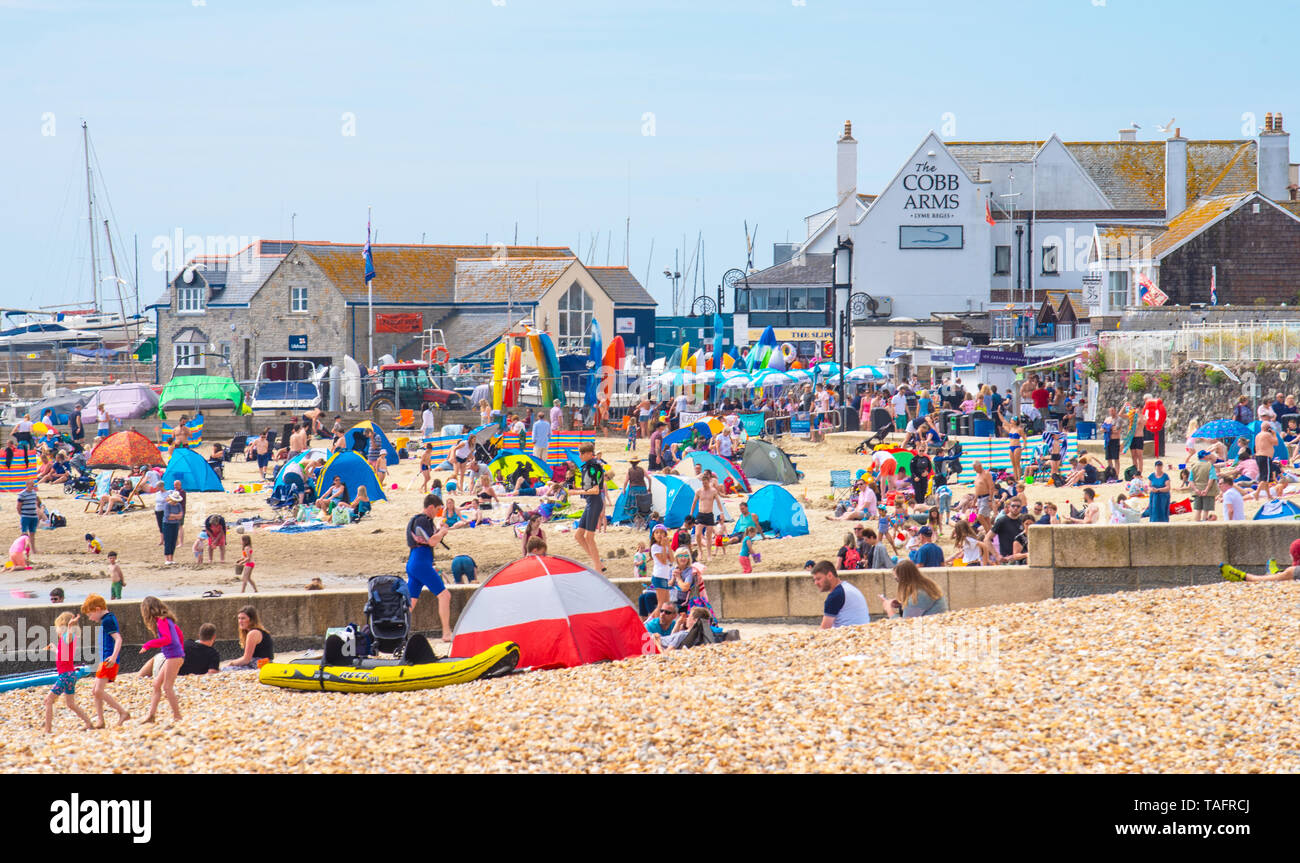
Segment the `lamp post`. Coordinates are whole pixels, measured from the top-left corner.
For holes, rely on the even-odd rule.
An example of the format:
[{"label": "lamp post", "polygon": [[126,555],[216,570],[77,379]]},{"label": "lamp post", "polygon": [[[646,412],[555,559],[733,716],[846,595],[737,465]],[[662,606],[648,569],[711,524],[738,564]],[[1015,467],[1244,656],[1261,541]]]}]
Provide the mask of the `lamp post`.
[{"label": "lamp post", "polygon": [[848,329],[848,303],[852,285],[852,264],[853,244],[851,238],[841,237],[834,250],[832,262],[833,272],[832,276],[833,302],[831,319],[832,327],[838,326],[840,378],[839,388],[842,420],[841,428],[846,428],[848,415],[847,411],[844,384],[844,369],[847,361],[849,348]]}]

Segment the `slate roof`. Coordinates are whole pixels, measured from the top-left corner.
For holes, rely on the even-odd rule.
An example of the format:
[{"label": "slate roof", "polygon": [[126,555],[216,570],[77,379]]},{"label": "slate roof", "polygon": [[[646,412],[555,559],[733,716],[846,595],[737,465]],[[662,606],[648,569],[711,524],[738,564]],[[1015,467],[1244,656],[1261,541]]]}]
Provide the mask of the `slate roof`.
[{"label": "slate roof", "polygon": [[575,262],[575,258],[462,258],[455,261],[454,294],[456,303],[508,302],[534,302],[540,299]]},{"label": "slate roof", "polygon": [[[455,279],[458,259],[491,258],[500,250],[508,258],[576,258],[567,247],[548,247],[469,245],[372,245],[372,251],[376,273],[373,285],[375,303],[396,303],[451,304],[455,302]],[[361,303],[367,300],[361,244],[299,244],[301,250],[336,286],[348,303]]]},{"label": "slate roof", "polygon": [[833,279],[832,264],[833,255],[829,253],[808,253],[803,256],[804,262],[802,266],[797,264],[797,257],[749,275],[748,282],[751,287],[763,285],[830,285]]},{"label": "slate roof", "polygon": [[1150,252],[1153,258],[1159,259],[1181,243],[1199,233],[1216,219],[1250,197],[1253,193],[1217,196],[1198,200],[1169,222],[1167,229],[1156,238],[1151,245]]},{"label": "slate roof", "polygon": [[439,325],[445,336],[447,346],[454,360],[480,352],[500,338],[509,329],[516,329],[520,321],[529,316],[525,310],[515,309],[515,321],[510,321],[503,310],[471,310],[459,309],[442,320]]},{"label": "slate roof", "polygon": [[620,266],[588,266],[588,271],[612,299],[616,306],[657,306],[657,302],[633,275],[628,267]]},{"label": "slate roof", "polygon": [[[1064,142],[1065,147],[1117,210],[1164,209],[1165,141],[1106,141],[1102,142]],[[1255,140],[1199,140],[1187,142],[1187,201],[1194,201],[1197,197],[1253,191],[1257,184],[1257,146]],[[951,142],[944,145],[973,179],[980,180],[979,164],[986,162],[1030,162],[1043,145],[1044,141],[992,141],[988,142]]]}]

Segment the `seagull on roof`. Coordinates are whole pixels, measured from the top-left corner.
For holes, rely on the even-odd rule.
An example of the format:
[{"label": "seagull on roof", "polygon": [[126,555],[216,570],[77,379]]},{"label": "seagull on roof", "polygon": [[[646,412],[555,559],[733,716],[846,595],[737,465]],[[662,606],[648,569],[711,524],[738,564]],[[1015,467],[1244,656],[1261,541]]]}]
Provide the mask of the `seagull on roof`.
[{"label": "seagull on roof", "polygon": [[1236,383],[1240,383],[1240,378],[1222,364],[1201,360],[1192,360],[1192,362],[1205,366],[1220,372],[1231,380]]}]

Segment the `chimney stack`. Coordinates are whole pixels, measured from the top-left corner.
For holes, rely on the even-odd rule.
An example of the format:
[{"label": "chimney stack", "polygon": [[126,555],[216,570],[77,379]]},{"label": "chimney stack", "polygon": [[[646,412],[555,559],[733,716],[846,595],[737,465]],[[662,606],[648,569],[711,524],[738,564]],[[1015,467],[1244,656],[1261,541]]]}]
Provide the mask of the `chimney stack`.
[{"label": "chimney stack", "polygon": [[1265,130],[1259,135],[1257,159],[1257,186],[1260,193],[1273,200],[1287,200],[1289,196],[1288,188],[1290,179],[1289,133],[1284,132],[1282,112],[1271,112],[1266,115]]},{"label": "chimney stack", "polygon": [[1137,139],[1137,130],[1134,128],[1119,129],[1119,140],[1123,142],[1135,142]]},{"label": "chimney stack", "polygon": [[1176,127],[1174,136],[1166,140],[1165,167],[1165,216],[1167,220],[1172,219],[1187,208],[1187,169],[1188,141],[1181,136],[1181,129]]},{"label": "chimney stack", "polygon": [[852,137],[851,122],[846,120],[843,135],[837,140],[836,189],[836,230],[837,240],[851,239],[851,227],[856,215],[857,141]]}]

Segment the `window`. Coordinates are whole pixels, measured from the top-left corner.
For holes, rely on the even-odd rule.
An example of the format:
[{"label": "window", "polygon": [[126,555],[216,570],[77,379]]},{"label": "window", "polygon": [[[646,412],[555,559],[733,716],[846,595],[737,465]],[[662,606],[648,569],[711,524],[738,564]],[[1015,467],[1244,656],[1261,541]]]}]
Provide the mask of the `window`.
[{"label": "window", "polygon": [[767,292],[767,306],[769,311],[785,311],[787,307],[786,288],[769,288]]},{"label": "window", "polygon": [[177,299],[177,312],[183,313],[203,312],[204,289],[202,285],[183,285],[178,286]]},{"label": "window", "polygon": [[1108,275],[1108,306],[1113,311],[1121,310],[1129,304],[1129,298],[1128,271],[1110,271]]},{"label": "window", "polygon": [[767,311],[767,290],[764,288],[755,288],[750,291],[750,311],[759,312]]},{"label": "window", "polygon": [[808,309],[811,311],[822,311],[825,309],[826,295],[825,289],[820,287],[807,289]]},{"label": "window", "polygon": [[1042,275],[1059,275],[1059,247],[1054,244],[1042,246]]},{"label": "window", "polygon": [[233,349],[231,343],[227,341],[219,342],[219,352],[223,359],[225,365],[233,367],[231,366],[232,362]]},{"label": "window", "polygon": [[746,313],[750,311],[750,296],[751,292],[737,287],[734,293],[734,302],[733,311],[736,312]]},{"label": "window", "polygon": [[176,368],[202,368],[204,364],[202,354],[203,345],[196,343],[177,343],[173,345],[174,351],[174,364]]},{"label": "window", "polygon": [[294,286],[290,288],[291,297],[290,295],[291,304],[290,309],[291,313],[304,313],[308,312],[308,290],[306,286]]},{"label": "window", "polygon": [[1008,275],[1010,271],[1011,249],[1009,245],[997,245],[995,248],[995,275]]},{"label": "window", "polygon": [[806,311],[808,307],[807,289],[801,288],[791,288],[789,291],[789,309],[792,311]]},{"label": "window", "polygon": [[1075,324],[1075,337],[1078,338],[1090,335],[1091,333],[1091,328],[1090,321],[1080,321]]},{"label": "window", "polygon": [[557,347],[559,353],[582,353],[588,350],[588,334],[593,316],[593,300],[576,282],[559,298],[558,307],[559,316],[558,331],[559,343]]}]

